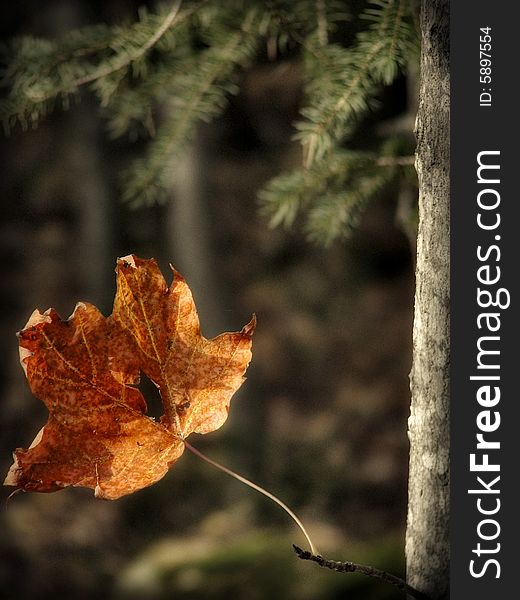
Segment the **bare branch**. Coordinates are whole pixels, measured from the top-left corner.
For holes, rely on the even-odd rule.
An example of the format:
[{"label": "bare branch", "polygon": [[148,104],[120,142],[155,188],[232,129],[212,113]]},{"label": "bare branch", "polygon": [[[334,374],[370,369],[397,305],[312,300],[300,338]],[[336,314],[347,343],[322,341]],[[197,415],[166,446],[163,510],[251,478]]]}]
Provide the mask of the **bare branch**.
[{"label": "bare branch", "polygon": [[320,566],[339,572],[355,572],[379,579],[395,586],[402,591],[412,597],[418,600],[430,600],[429,596],[410,586],[402,579],[385,571],[383,571],[374,567],[355,563],[349,561],[343,562],[326,559],[319,555],[315,555],[308,551],[303,550],[297,546],[293,545],[294,550],[300,559],[305,560],[309,560],[316,563]]}]

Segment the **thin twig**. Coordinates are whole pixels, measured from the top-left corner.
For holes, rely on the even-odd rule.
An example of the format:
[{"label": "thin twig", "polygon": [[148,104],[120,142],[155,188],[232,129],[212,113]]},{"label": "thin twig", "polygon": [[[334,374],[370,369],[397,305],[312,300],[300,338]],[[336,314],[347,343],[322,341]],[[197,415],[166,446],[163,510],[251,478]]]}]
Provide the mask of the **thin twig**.
[{"label": "thin twig", "polygon": [[[356,89],[361,84],[363,79],[370,70],[371,63],[374,58],[381,50],[383,43],[381,36],[382,35],[378,35],[374,44],[371,49],[357,67],[357,74],[346,87],[345,91],[335,103],[329,115],[324,118],[321,122],[314,123],[314,127],[308,137],[308,141],[304,145],[304,167],[308,169],[314,161],[317,143],[323,131],[328,129],[333,121],[345,106]],[[388,23],[389,17],[389,13],[387,13],[378,28],[378,33],[381,34]]]},{"label": "thin twig", "polygon": [[395,166],[413,166],[415,163],[415,156],[409,155],[411,156],[385,156],[381,157],[376,160],[376,165],[381,167],[386,166],[392,167]]},{"label": "thin twig", "polygon": [[342,562],[325,559],[320,555],[316,555],[308,551],[303,550],[297,546],[293,545],[294,550],[300,559],[305,560],[309,560],[316,563],[320,566],[339,572],[354,572],[361,573],[368,576],[380,579],[397,587],[397,588],[418,600],[430,600],[429,596],[407,584],[404,580],[396,576],[371,566],[361,565],[349,561]]},{"label": "thin twig", "polygon": [[99,69],[90,74],[78,79],[74,82],[77,87],[94,81],[100,78],[105,77],[121,69],[142,56],[152,48],[168,30],[174,22],[182,4],[182,0],[177,0],[174,4],[161,25],[149,39],[128,58],[126,58],[112,66],[107,67],[103,69]]},{"label": "thin twig", "polygon": [[[177,0],[174,4],[159,27],[149,39],[141,46],[127,56],[123,56],[115,60],[111,65],[97,68],[91,73],[78,78],[73,81],[69,88],[78,88],[84,85],[108,76],[126,67],[131,63],[139,59],[151,49],[163,36],[172,26],[176,20],[183,0]],[[49,100],[58,93],[66,90],[60,89],[47,94],[33,97],[32,100],[43,102]]]}]

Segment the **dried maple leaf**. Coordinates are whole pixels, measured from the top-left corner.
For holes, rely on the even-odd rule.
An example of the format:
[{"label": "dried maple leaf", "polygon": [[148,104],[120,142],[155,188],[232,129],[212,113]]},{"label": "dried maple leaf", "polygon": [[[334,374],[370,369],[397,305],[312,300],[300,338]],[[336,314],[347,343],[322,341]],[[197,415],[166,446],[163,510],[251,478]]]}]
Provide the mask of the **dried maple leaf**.
[{"label": "dried maple leaf", "polygon": [[[220,427],[226,419],[231,397],[244,380],[243,375],[251,358],[251,338],[255,325],[255,316],[240,332],[223,334],[209,341],[201,335],[196,310],[189,287],[175,270],[172,284],[169,289],[154,259],[144,260],[131,255],[117,261],[117,289],[112,316],[105,318],[92,304],[78,303],[71,317],[64,322],[52,308],[42,314],[36,310],[20,334],[20,359],[32,391],[44,402],[50,413],[47,423],[38,434],[29,449],[18,449],[4,483],[28,491],[49,492],[73,485],[93,488],[97,497],[115,499],[152,484],[161,478],[184,451],[184,439],[192,432],[207,433]],[[160,391],[165,413],[158,422],[146,415],[146,402],[137,387],[141,371],[154,381]]]}]

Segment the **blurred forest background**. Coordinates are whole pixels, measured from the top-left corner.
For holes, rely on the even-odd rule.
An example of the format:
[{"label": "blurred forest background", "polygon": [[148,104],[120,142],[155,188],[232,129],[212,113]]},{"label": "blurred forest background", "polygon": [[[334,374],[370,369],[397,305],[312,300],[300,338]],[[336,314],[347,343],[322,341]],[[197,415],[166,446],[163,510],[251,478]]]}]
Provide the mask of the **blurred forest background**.
[{"label": "blurred forest background", "polygon": [[[132,209],[120,200],[119,174],[142,149],[142,144],[108,138],[94,97],[85,90],[80,103],[65,111],[57,109],[36,128],[23,133],[19,127],[0,139],[2,210],[0,220],[0,399],[0,472],[7,473],[13,448],[27,446],[46,419],[46,409],[29,391],[18,358],[16,332],[22,328],[34,308],[54,307],[65,319],[79,299],[89,301],[109,315],[115,287],[115,258],[131,253],[157,259],[166,275],[169,261],[184,275],[193,290],[205,337],[241,328],[255,311],[258,321],[246,383],[232,401],[229,419],[221,430],[203,437],[195,435],[189,441],[210,456],[266,487],[295,509],[325,557],[367,563],[403,576],[408,454],[407,428],[413,292],[413,241],[403,228],[399,213],[409,201],[396,186],[388,186],[369,204],[352,236],[325,247],[309,242],[300,230],[273,229],[259,210],[257,191],[281,171],[302,163],[301,145],[291,140],[302,100],[301,60],[297,52],[275,55],[266,47],[240,77],[238,95],[232,96],[223,114],[201,128],[173,169],[171,197],[165,204]],[[2,507],[0,526],[0,598],[37,600],[60,596],[84,599],[183,599],[292,600],[348,598],[388,600],[401,597],[394,589],[366,578],[324,571],[295,557],[290,544],[305,545],[300,533],[278,507],[187,453],[157,485],[115,502],[96,501],[90,490],[72,489],[49,495],[18,494]],[[82,25],[134,19],[142,0],[50,0],[45,3],[27,0],[3,5],[2,38],[29,33],[50,38]],[[416,76],[412,73],[379,92],[377,107],[358,125],[357,138],[370,140],[400,122],[411,136],[416,107]],[[153,416],[161,413],[153,389],[144,390]]]}]

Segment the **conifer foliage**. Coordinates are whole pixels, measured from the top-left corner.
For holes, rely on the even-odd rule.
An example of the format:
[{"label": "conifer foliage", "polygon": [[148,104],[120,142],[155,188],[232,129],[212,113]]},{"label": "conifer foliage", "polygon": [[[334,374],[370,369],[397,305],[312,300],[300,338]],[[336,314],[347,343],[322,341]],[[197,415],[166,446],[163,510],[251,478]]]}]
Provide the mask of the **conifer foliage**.
[{"label": "conifer foliage", "polygon": [[417,59],[418,37],[414,24],[417,12],[416,0],[373,0],[363,4],[358,14],[347,13],[348,3],[331,0],[173,0],[154,13],[142,9],[135,22],[113,26],[95,25],[72,31],[55,40],[27,37],[13,40],[8,51],[3,81],[9,91],[0,103],[0,115],[7,130],[19,123],[23,128],[35,125],[55,107],[67,108],[87,86],[97,96],[111,135],[148,138],[145,154],[135,161],[124,175],[122,198],[136,207],[166,199],[169,167],[192,137],[199,123],[207,122],[223,112],[230,94],[237,94],[240,73],[265,54],[274,61],[288,50],[302,60],[305,95],[295,135],[302,145],[302,165],[273,179],[260,193],[261,210],[273,225],[293,226],[298,217],[311,240],[326,244],[349,234],[367,205],[386,185],[402,176],[403,155],[411,152],[402,139],[387,136],[376,149],[359,151],[350,141],[363,116],[372,109],[377,94]]}]

